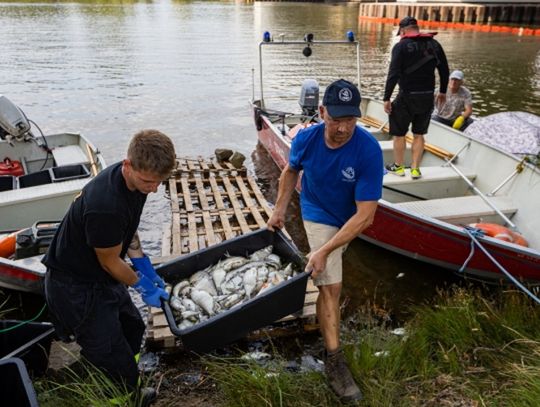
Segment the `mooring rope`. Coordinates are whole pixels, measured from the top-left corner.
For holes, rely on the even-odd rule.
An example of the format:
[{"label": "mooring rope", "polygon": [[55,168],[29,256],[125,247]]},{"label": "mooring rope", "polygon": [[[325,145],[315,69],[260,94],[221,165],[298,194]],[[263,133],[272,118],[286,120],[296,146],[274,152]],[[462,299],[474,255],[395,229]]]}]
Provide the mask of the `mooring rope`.
[{"label": "mooring rope", "polygon": [[478,240],[477,237],[480,237],[484,236],[484,232],[479,229],[466,226],[464,228],[465,231],[471,239],[471,250],[469,255],[459,270],[459,272],[463,272],[471,259],[474,255],[475,250],[474,246],[477,245],[484,253],[508,278],[511,281],[537,303],[540,304],[540,299],[536,296],[522,284],[503,267],[489,252]]}]

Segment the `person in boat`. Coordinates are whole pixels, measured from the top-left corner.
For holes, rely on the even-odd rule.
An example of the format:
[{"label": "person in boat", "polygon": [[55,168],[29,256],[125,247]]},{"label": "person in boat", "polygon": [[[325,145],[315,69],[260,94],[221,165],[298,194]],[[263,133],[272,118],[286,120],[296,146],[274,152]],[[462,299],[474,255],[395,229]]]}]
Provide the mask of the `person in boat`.
[{"label": "person in boat", "polygon": [[363,397],[351,374],[341,349],[339,340],[340,312],[339,302],[342,286],[342,255],[350,241],[355,238],[373,222],[378,200],[382,193],[383,161],[381,149],[376,139],[368,132],[356,125],[357,118],[361,116],[359,107],[361,99],[358,87],[342,79],[331,83],[326,89],[319,112],[323,122],[300,130],[292,142],[288,164],[283,170],[280,178],[277,201],[272,215],[268,222],[269,229],[284,227],[286,210],[302,169],[300,200],[302,216],[311,251],[306,269],[312,272],[312,278],[319,291],[316,309],[325,348],[325,372],[331,388],[344,401],[356,401]]},{"label": "person in boat", "polygon": [[[470,91],[463,85],[464,75],[462,71],[458,70],[454,70],[450,75],[450,79],[445,103],[442,105],[435,104],[435,111],[431,119],[439,122],[458,130],[464,131],[473,121],[471,117],[472,111],[472,96]],[[437,98],[437,92],[435,98]]]},{"label": "person in boat", "polygon": [[[414,17],[407,16],[400,21],[398,34],[402,39],[393,47],[390,65],[385,86],[383,101],[385,111],[389,116],[390,134],[393,138],[393,147],[394,163],[386,166],[387,171],[399,176],[405,176],[404,154],[406,149],[406,135],[410,124],[412,124],[413,141],[412,146],[412,158],[410,174],[413,179],[421,178],[420,166],[424,148],[424,136],[427,132],[434,106],[435,69],[437,69],[440,79],[440,87],[437,96],[437,104],[442,106],[445,102],[449,73],[448,63],[442,46],[433,38],[436,33],[420,33],[417,21]],[[391,97],[396,84],[399,84],[399,91],[395,99],[391,103]]]},{"label": "person in boat", "polygon": [[[125,286],[130,286],[142,294],[142,299],[148,306],[161,307],[161,299],[168,299],[163,280],[158,276],[148,257],[143,253],[137,231],[142,211],[148,194],[156,191],[161,182],[168,178],[176,162],[173,144],[169,137],[156,130],[142,130],[133,136],[128,148],[126,159],[110,166],[101,172],[83,188],[70,207],[54,237],[48,250],[42,261],[46,265],[45,286],[46,299],[56,331],[63,340],[76,340],[81,347],[81,355],[127,389],[130,397],[141,397],[143,404],[156,397],[154,390],[149,388],[139,389],[139,375],[137,361],[145,329],[145,325]],[[130,257],[134,269],[124,260],[126,255]]]}]

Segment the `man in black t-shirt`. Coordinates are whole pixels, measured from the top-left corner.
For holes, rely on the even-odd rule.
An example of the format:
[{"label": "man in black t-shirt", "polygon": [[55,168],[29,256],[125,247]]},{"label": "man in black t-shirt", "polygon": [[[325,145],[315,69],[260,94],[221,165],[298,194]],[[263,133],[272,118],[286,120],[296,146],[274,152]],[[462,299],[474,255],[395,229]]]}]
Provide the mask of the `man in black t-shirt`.
[{"label": "man in black t-shirt", "polygon": [[[107,373],[112,379],[125,385],[130,393],[137,388],[139,377],[136,359],[139,353],[145,328],[144,323],[127,290],[126,285],[131,286],[141,293],[144,303],[157,307],[161,306],[161,299],[168,299],[168,294],[164,290],[164,283],[142,251],[137,231],[142,211],[148,193],[156,191],[161,182],[168,178],[176,163],[173,143],[167,136],[156,130],[144,130],[134,135],[130,143],[126,159],[105,169],[86,185],[75,199],[63,220],[43,260],[47,268],[45,280],[45,292],[47,301],[57,332],[66,339],[74,338],[81,347],[81,354],[90,362]],[[127,253],[136,272],[124,260]]]},{"label": "man in black t-shirt", "polygon": [[[420,164],[424,150],[424,136],[427,132],[434,105],[435,69],[437,69],[440,79],[440,87],[436,104],[441,105],[445,102],[449,73],[449,69],[446,57],[442,47],[433,37],[437,33],[420,33],[417,21],[414,17],[405,17],[400,21],[398,34],[402,37],[392,50],[392,55],[383,97],[385,113],[389,114],[390,133],[393,137],[394,157],[394,163],[386,166],[387,171],[400,176],[405,176],[404,156],[406,145],[405,136],[411,123],[413,136],[411,169],[410,174],[413,179],[421,178]],[[394,101],[390,102],[393,90],[399,82],[399,92]]]}]

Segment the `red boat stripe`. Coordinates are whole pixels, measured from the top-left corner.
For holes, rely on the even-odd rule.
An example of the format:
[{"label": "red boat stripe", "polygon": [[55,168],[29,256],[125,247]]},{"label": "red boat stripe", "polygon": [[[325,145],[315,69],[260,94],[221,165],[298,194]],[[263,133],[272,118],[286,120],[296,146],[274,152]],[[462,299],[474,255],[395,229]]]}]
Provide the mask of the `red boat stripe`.
[{"label": "red boat stripe", "polygon": [[4,265],[0,267],[0,273],[14,278],[19,279],[30,281],[37,281],[41,280],[41,277],[35,274],[30,273],[20,269]]}]

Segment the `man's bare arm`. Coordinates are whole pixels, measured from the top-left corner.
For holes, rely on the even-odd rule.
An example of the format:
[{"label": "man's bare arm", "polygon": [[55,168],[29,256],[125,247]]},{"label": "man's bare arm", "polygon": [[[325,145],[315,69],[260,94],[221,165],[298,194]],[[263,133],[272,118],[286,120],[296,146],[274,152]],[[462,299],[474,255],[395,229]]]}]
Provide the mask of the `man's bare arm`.
[{"label": "man's bare arm", "polygon": [[130,244],[128,248],[127,253],[128,257],[132,258],[136,258],[143,257],[144,255],[141,245],[139,236],[137,231],[136,231]]},{"label": "man's bare arm", "polygon": [[94,248],[99,262],[102,267],[115,279],[118,281],[131,286],[137,282],[139,278],[127,263],[120,258],[120,254],[122,249],[122,243],[116,246],[108,248]]},{"label": "man's bare arm", "polygon": [[280,177],[278,191],[278,195],[272,215],[267,223],[269,230],[274,230],[274,227],[280,228],[284,228],[286,210],[298,181],[299,173],[288,165],[283,170]]}]

